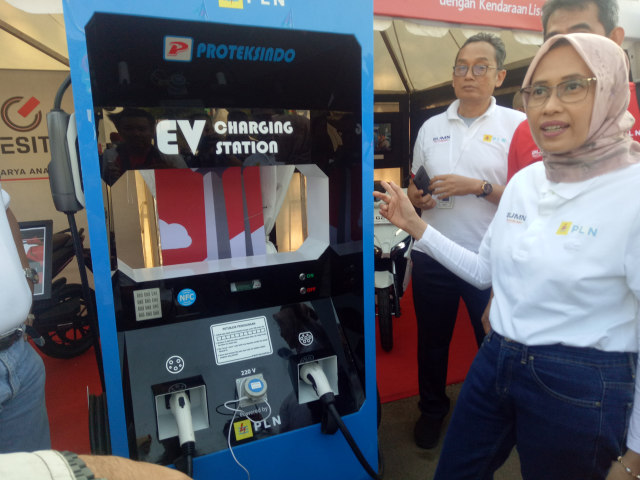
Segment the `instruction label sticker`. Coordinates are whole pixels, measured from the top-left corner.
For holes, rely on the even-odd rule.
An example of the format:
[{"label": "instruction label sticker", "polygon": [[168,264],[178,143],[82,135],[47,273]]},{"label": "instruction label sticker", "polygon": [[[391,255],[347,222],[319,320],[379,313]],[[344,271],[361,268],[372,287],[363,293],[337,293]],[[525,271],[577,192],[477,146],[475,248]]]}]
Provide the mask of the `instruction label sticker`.
[{"label": "instruction label sticker", "polygon": [[210,327],[212,338],[216,364],[223,365],[272,354],[273,350],[270,339],[266,316],[261,316],[252,318],[213,325]]}]

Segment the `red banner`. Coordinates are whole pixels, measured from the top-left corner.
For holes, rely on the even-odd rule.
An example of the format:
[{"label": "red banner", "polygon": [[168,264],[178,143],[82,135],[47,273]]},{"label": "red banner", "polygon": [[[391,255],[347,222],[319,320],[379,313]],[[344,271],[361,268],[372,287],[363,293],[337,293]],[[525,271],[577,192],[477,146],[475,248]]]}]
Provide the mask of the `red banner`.
[{"label": "red banner", "polygon": [[516,29],[542,31],[541,18],[541,10],[544,0],[374,0],[374,14],[383,16],[421,19],[451,23],[495,27],[509,29]]}]

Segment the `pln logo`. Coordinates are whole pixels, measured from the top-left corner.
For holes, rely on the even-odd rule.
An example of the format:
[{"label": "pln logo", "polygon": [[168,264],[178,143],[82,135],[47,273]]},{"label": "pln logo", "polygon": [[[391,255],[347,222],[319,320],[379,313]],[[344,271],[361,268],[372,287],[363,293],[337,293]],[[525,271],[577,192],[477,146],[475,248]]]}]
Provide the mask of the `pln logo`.
[{"label": "pln logo", "polygon": [[220,8],[224,8],[243,9],[244,8],[243,1],[244,0],[219,0],[219,6]]},{"label": "pln logo", "polygon": [[253,432],[252,425],[250,420],[242,420],[233,424],[235,435],[236,441],[238,441],[253,437]]},{"label": "pln logo", "polygon": [[189,37],[165,36],[164,41],[164,53],[163,58],[168,61],[189,62],[192,60],[192,54],[193,38]]}]

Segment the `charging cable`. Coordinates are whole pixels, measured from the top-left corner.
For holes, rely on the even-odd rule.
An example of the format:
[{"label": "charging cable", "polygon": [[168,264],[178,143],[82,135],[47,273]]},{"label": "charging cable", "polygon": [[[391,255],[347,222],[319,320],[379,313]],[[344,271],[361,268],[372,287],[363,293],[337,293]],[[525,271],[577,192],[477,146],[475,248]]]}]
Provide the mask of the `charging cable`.
[{"label": "charging cable", "polygon": [[242,401],[249,400],[249,397],[240,397],[242,398],[227,401],[223,404],[225,408],[234,412],[228,429],[227,440],[229,450],[234,460],[238,466],[244,470],[247,475],[248,480],[251,480],[250,472],[248,470],[236,457],[231,444],[231,431],[232,431],[236,416],[239,414],[246,418],[254,425],[267,420],[271,416],[272,412],[271,406],[265,398],[264,402],[268,408],[268,415],[259,421],[253,420],[249,416],[244,410],[230,406],[233,403],[238,403]]},{"label": "charging cable", "polygon": [[177,424],[179,443],[185,457],[187,465],[187,471],[185,472],[189,477],[193,477],[193,457],[195,453],[195,436],[193,426],[190,401],[186,391],[179,391],[171,394],[169,402],[171,411],[175,418]]},{"label": "charging cable", "polygon": [[342,433],[358,460],[370,477],[376,480],[381,480],[382,477],[378,475],[365,458],[342,419],[335,406],[335,395],[331,388],[328,380],[322,368],[318,362],[310,362],[300,366],[300,378],[306,383],[313,387],[324,406],[334,419]]}]

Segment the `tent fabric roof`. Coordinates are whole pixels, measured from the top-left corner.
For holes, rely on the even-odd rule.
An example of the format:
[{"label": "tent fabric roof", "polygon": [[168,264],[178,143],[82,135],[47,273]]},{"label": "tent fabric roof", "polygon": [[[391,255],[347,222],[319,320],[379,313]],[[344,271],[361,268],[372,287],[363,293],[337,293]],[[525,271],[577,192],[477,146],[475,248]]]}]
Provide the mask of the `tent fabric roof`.
[{"label": "tent fabric roof", "polygon": [[[63,14],[38,14],[28,13],[11,5],[4,0],[0,0],[0,47],[3,53],[0,63],[0,69],[56,70],[68,70],[68,57]],[[14,4],[19,0],[13,0]]]},{"label": "tent fabric roof", "polygon": [[[527,65],[542,41],[541,34],[536,32],[503,30],[489,27],[481,28],[425,20],[396,18],[376,16],[374,20],[374,92],[379,93],[414,93],[448,84],[451,80],[451,69],[456,52],[468,37],[479,31],[487,31],[499,34],[505,43],[507,51],[506,65],[510,69]],[[68,57],[63,17],[61,0],[0,0],[0,47],[3,54],[0,58],[0,69],[63,70],[68,70]],[[631,41],[640,39],[640,0],[618,0],[620,5],[620,24],[625,28],[627,40]],[[55,12],[51,13],[36,13],[32,12]]]},{"label": "tent fabric roof", "polygon": [[379,93],[411,93],[451,83],[451,71],[457,51],[467,38],[481,31],[493,33],[501,37],[506,46],[507,56],[505,64],[509,68],[515,68],[528,64],[542,42],[542,34],[533,32],[515,32],[491,28],[473,29],[433,22],[382,17],[376,17],[374,21],[374,92]]}]

